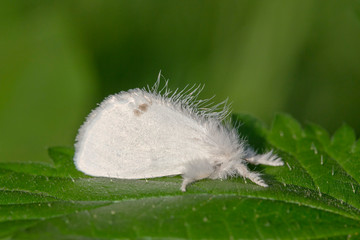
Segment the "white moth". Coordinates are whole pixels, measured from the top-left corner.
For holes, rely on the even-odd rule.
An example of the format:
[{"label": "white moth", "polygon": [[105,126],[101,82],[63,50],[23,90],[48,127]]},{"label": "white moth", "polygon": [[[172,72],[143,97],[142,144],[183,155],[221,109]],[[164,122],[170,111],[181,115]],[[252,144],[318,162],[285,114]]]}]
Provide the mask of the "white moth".
[{"label": "white moth", "polygon": [[[188,184],[204,178],[221,179],[238,175],[249,179],[260,186],[267,187],[260,173],[249,171],[247,163],[280,166],[284,164],[280,158],[270,152],[258,155],[245,141],[240,139],[237,130],[224,120],[230,113],[227,101],[214,105],[210,104],[209,100],[197,100],[198,95],[202,89],[200,86],[172,92],[168,89],[166,81],[164,89],[159,90],[160,76],[153,88],[141,89],[134,89],[109,96],[94,110],[89,115],[80,129],[76,140],[74,161],[77,169],[91,176],[107,177],[127,179],[142,179],[182,174],[183,178],[181,190],[185,191]],[[222,110],[217,111],[221,106]]]}]

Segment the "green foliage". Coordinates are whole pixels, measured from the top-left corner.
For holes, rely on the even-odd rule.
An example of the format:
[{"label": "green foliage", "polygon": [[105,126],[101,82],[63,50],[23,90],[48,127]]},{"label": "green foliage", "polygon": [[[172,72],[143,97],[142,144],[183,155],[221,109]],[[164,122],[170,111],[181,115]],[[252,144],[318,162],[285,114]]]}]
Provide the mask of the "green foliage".
[{"label": "green foliage", "polygon": [[215,180],[206,180],[197,182],[189,187],[186,193],[180,192],[181,177],[168,177],[144,180],[128,180],[88,177],[77,171],[72,163],[73,149],[62,147],[51,148],[48,153],[53,160],[53,164],[35,163],[0,163],[0,237],[12,239],[84,239],[155,238],[194,238],[212,239],[216,238],[233,239],[280,239],[359,238],[360,226],[360,142],[356,140],[353,130],[344,124],[331,138],[325,130],[315,124],[307,124],[303,127],[288,115],[277,115],[269,131],[259,120],[246,115],[234,115],[233,118],[242,122],[239,130],[249,143],[261,152],[273,148],[284,160],[286,164],[282,167],[256,166],[255,171],[264,171],[264,176],[271,187],[263,188],[241,178],[230,179],[225,181]]},{"label": "green foliage", "polygon": [[72,144],[79,126],[92,109],[108,95],[135,88],[141,88],[154,83],[160,70],[169,81],[169,87],[173,90],[197,83],[206,85],[199,99],[209,98],[216,94],[215,102],[220,102],[229,96],[234,110],[252,114],[270,124],[274,112],[288,112],[301,121],[310,120],[318,123],[332,133],[344,120],[360,134],[360,96],[360,0],[273,0],[269,1],[253,0],[204,0],[160,1],[138,0],[83,0],[79,1],[67,0],[58,1],[46,0],[0,0],[0,162],[49,162],[45,149],[51,146],[67,146]]}]

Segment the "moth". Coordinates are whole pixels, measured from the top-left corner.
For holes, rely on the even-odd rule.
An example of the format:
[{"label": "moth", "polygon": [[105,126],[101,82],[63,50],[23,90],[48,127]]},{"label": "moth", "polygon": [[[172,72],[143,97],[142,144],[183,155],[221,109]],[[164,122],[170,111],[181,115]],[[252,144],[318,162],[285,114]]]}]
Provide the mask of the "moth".
[{"label": "moth", "polygon": [[262,178],[260,173],[249,170],[248,164],[261,164],[273,166],[283,166],[283,161],[271,151],[263,154],[257,154],[239,134],[236,128],[231,125],[230,121],[226,120],[230,112],[229,104],[225,101],[219,104],[212,104],[210,100],[198,100],[198,96],[203,87],[195,86],[181,90],[171,91],[168,87],[167,80],[163,89],[159,89],[160,75],[153,88],[134,89],[122,92],[108,97],[95,109],[91,112],[84,123],[80,128],[76,138],[74,162],[78,170],[88,175],[94,176],[127,179],[145,179],[165,176],[182,175],[183,179],[180,190],[184,192],[189,184],[202,179],[224,179],[235,176],[246,178],[259,185],[264,187],[268,186]]}]

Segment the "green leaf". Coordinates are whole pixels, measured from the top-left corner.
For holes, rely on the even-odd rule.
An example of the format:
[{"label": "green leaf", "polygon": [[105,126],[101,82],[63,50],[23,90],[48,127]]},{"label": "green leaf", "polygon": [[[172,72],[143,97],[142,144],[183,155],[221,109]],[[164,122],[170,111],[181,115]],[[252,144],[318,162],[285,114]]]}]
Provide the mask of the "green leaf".
[{"label": "green leaf", "polygon": [[252,146],[261,152],[272,149],[285,161],[284,167],[252,167],[259,171],[264,171],[264,177],[271,187],[264,188],[238,178],[226,180],[202,180],[191,185],[186,193],[180,192],[181,177],[167,177],[143,180],[128,180],[105,178],[95,178],[86,176],[76,170],[72,160],[74,152],[73,148],[59,147],[48,149],[54,164],[43,165],[32,163],[4,163],[0,165],[0,237],[14,239],[110,239],[126,238],[233,239],[289,239],[358,238],[360,230],[359,167],[359,145],[351,128],[343,125],[331,138],[325,130],[314,124],[306,124],[303,129],[299,123],[288,115],[278,114],[269,130],[258,119],[245,115],[234,115],[232,119],[241,122],[239,130]]},{"label": "green leaf", "polygon": [[252,147],[262,153],[267,146],[268,148],[266,138],[267,130],[264,123],[257,119],[249,115],[245,114],[233,114],[232,116],[232,120],[235,124],[233,125],[238,125],[238,131],[240,135],[240,137],[245,138]]},{"label": "green leaf", "polygon": [[49,176],[66,177],[71,178],[82,177],[86,178],[87,176],[81,172],[77,171],[72,161],[68,160],[73,158],[74,152],[72,148],[64,147],[53,147],[48,149],[48,154],[53,160],[53,164],[38,162],[33,163],[29,162],[10,162],[4,163],[0,162],[0,169],[6,169],[11,170],[17,172],[28,173],[34,175]]},{"label": "green leaf", "polygon": [[360,181],[360,141],[355,142],[356,138],[353,129],[346,125],[343,125],[334,135],[330,144],[326,147],[329,153],[349,175],[353,178],[359,183]]}]

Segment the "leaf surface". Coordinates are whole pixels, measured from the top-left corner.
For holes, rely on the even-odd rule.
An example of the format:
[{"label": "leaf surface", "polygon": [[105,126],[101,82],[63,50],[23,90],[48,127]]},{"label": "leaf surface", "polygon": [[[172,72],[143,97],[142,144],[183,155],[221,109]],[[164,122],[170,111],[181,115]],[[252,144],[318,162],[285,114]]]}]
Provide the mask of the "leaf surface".
[{"label": "leaf surface", "polygon": [[167,177],[144,180],[129,180],[89,177],[77,171],[73,164],[73,149],[64,147],[50,148],[49,154],[53,160],[53,164],[28,163],[0,163],[0,236],[12,239],[84,239],[152,238],[207,239],[221,238],[264,239],[274,238],[283,239],[358,238],[360,230],[359,166],[360,158],[360,146],[351,128],[344,125],[331,138],[325,130],[315,124],[308,124],[303,127],[288,115],[281,114],[276,116],[269,130],[258,120],[246,115],[233,115],[234,120],[242,121],[239,130],[252,146],[260,152],[273,148],[285,162],[285,166],[277,167],[252,166],[253,170],[263,172],[265,180],[269,183],[270,188],[263,188],[241,178],[235,178],[227,180],[202,180],[191,185],[186,193],[180,192],[181,177]]}]

